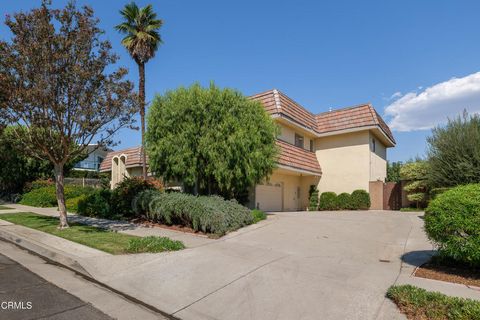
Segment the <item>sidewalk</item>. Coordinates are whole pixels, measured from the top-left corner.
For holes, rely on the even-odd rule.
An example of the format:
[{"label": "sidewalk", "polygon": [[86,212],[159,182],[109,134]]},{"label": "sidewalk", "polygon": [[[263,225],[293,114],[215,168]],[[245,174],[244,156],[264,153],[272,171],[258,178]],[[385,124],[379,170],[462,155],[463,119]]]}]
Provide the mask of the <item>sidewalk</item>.
[{"label": "sidewalk", "polygon": [[[187,248],[193,248],[215,242],[215,240],[199,234],[193,234],[157,227],[149,227],[124,221],[115,221],[111,220],[87,217],[69,213],[68,215],[69,221],[116,231],[123,233],[142,237],[149,236],[158,236],[167,237],[173,240],[179,240],[183,242]],[[49,216],[58,217],[58,212],[57,208],[40,208],[16,204],[5,205],[13,210],[0,210],[0,220],[2,214],[20,212],[30,212],[42,215]]]}]

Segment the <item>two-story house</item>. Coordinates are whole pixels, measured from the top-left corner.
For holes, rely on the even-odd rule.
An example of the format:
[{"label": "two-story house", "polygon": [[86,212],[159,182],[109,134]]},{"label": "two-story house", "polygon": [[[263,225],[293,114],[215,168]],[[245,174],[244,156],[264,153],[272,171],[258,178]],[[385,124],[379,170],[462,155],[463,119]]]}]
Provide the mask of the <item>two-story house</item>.
[{"label": "two-story house", "polygon": [[[317,114],[312,113],[276,89],[251,96],[251,99],[260,101],[266,110],[281,128],[277,143],[280,152],[277,161],[277,167],[268,179],[252,188],[249,198],[251,206],[267,211],[287,211],[304,210],[308,205],[308,193],[311,185],[316,185],[320,192],[331,191],[338,193],[363,189],[369,191],[370,181],[384,181],[386,176],[386,168],[387,148],[395,146],[395,140],[388,126],[370,104],[364,104]],[[119,182],[123,176],[141,175],[140,148],[136,147],[109,153],[100,167],[101,172],[112,171],[112,186]]]},{"label": "two-story house", "polygon": [[331,191],[338,193],[362,189],[369,191],[370,181],[384,181],[386,177],[386,168],[387,148],[395,146],[395,140],[388,126],[370,104],[366,104],[334,110],[315,115],[278,90],[272,90],[250,97],[263,103],[267,112],[273,117],[280,127],[281,132],[277,142],[280,148],[278,167],[267,181],[256,186],[250,197],[254,206],[266,211],[281,211],[304,210],[308,205],[308,192],[311,185],[316,185],[320,192]]}]

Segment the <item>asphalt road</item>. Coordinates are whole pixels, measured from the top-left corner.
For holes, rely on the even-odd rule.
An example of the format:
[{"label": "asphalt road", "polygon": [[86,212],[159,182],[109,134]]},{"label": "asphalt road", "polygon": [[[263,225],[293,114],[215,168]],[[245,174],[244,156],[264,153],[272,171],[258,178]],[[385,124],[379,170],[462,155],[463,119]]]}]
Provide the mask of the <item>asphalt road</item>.
[{"label": "asphalt road", "polygon": [[14,320],[19,319],[23,320],[30,319],[66,319],[73,320],[80,319],[97,320],[112,319],[98,310],[62,289],[48,282],[12,260],[1,254],[0,255],[0,319]]}]

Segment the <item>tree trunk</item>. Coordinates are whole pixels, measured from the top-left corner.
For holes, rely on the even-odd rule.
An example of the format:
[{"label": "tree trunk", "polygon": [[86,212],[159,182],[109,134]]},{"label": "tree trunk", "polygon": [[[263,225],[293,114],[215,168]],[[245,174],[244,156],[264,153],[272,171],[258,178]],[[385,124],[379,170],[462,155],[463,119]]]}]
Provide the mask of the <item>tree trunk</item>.
[{"label": "tree trunk", "polygon": [[147,166],[146,162],[145,141],[145,64],[142,62],[138,64],[139,70],[139,96],[141,124],[141,141],[142,167],[143,177],[145,181],[147,178]]},{"label": "tree trunk", "polygon": [[67,212],[65,203],[64,186],[64,168],[63,164],[55,164],[54,166],[56,185],[56,194],[60,218],[59,229],[68,228]]}]

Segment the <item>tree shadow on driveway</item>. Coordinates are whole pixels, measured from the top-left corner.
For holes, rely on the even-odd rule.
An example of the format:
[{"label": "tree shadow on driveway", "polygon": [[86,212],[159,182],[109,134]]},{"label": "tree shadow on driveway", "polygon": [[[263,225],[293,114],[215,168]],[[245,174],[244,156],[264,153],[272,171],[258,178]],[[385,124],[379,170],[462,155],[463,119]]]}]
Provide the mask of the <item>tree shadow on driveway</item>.
[{"label": "tree shadow on driveway", "polygon": [[417,251],[413,251],[403,254],[401,258],[403,262],[404,262],[415,267],[418,267],[422,265],[426,262],[430,260],[430,258],[436,254],[437,254],[437,250],[419,250]]}]

